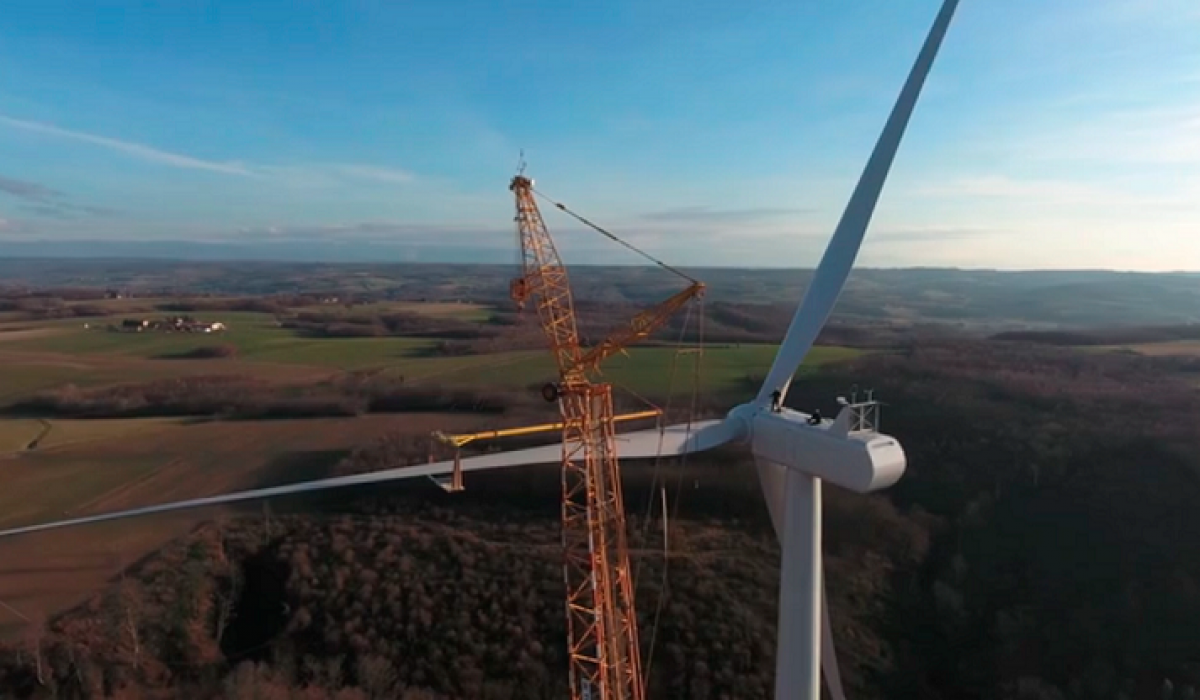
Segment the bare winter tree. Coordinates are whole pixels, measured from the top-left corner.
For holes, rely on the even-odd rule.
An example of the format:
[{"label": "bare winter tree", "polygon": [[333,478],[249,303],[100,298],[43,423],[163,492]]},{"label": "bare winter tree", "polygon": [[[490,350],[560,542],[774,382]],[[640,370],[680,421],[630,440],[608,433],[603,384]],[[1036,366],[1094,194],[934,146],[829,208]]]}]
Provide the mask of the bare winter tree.
[{"label": "bare winter tree", "polygon": [[380,700],[395,697],[396,689],[399,679],[393,666],[387,659],[377,655],[369,655],[358,658],[356,665],[356,673],[359,686],[371,700]]},{"label": "bare winter tree", "polygon": [[118,593],[118,602],[119,628],[123,637],[127,640],[130,646],[131,662],[132,667],[136,670],[140,670],[141,654],[141,640],[139,632],[140,619],[143,605],[140,594],[135,584],[124,576],[122,571],[121,581]]},{"label": "bare winter tree", "polygon": [[30,655],[30,662],[33,666],[38,684],[43,686],[46,684],[44,675],[45,669],[42,649],[46,626],[45,616],[39,611],[35,611],[29,617],[29,622],[25,630],[25,645]]},{"label": "bare winter tree", "polygon": [[223,635],[234,618],[237,604],[241,594],[243,583],[241,569],[235,566],[230,566],[224,581],[219,581],[214,589],[216,620],[216,640],[219,645],[223,639]]},{"label": "bare winter tree", "polygon": [[235,559],[231,554],[227,537],[229,529],[229,518],[224,514],[219,514],[213,524],[217,540],[217,564],[225,570],[213,588],[213,601],[215,613],[215,638],[219,645],[235,614],[237,604],[240,598],[243,586],[242,572]]}]

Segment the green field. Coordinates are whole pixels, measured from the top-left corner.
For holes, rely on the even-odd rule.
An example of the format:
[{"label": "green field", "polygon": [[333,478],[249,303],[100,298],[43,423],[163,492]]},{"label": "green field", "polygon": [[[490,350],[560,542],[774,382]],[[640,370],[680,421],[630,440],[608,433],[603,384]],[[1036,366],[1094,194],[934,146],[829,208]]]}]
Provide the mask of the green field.
[{"label": "green field", "polygon": [[[328,370],[380,368],[413,380],[520,387],[552,379],[555,371],[549,354],[543,351],[524,351],[460,357],[429,357],[424,352],[436,341],[401,337],[357,338],[309,338],[280,327],[270,314],[238,313],[210,315],[226,322],[230,330],[219,335],[157,332],[124,333],[102,330],[107,321],[91,322],[92,329],[84,329],[82,323],[55,321],[29,327],[9,340],[0,339],[0,353],[26,355],[25,369],[16,372],[0,368],[0,400],[67,382],[88,385],[191,373],[205,369],[224,372],[263,373],[266,365],[295,365]],[[692,387],[695,375],[695,355],[680,355],[673,347],[630,348],[628,356],[614,355],[604,366],[604,378],[639,391],[662,393],[669,387]],[[765,373],[775,353],[775,345],[742,344],[705,347],[699,374],[700,386],[712,391],[732,388],[748,374]],[[237,360],[188,361],[164,359],[202,346],[227,343],[238,348]],[[817,347],[804,364],[809,367],[854,357],[861,351],[839,347]],[[481,313],[481,308],[464,305],[436,305],[468,308]]]},{"label": "green field", "polygon": [[[704,349],[697,372],[697,355],[681,353],[672,348],[655,347],[629,349],[628,356],[616,355],[603,364],[601,379],[640,393],[665,394],[669,391],[690,391],[697,381],[704,391],[723,392],[734,389],[749,375],[765,375],[776,352],[777,345],[745,345],[736,346],[722,345]],[[398,370],[415,379],[430,376],[445,376],[457,383],[511,387],[515,388],[552,380],[555,375],[553,361],[544,351],[492,354],[481,358],[424,358],[397,363]],[[850,359],[861,354],[860,350],[842,347],[816,347],[803,364],[810,370],[823,364]]]},{"label": "green field", "polygon": [[[70,356],[95,355],[147,359],[162,359],[206,346],[221,344],[237,347],[239,360],[266,363],[288,363],[347,369],[376,365],[410,355],[416,350],[429,346],[434,341],[396,337],[362,338],[308,338],[279,326],[272,315],[243,312],[197,315],[204,319],[223,320],[230,329],[220,334],[172,333],[158,331],[132,332],[111,332],[104,329],[107,323],[120,323],[120,317],[68,322],[59,321],[40,323],[9,341],[0,336],[0,351],[51,353]],[[41,334],[30,333],[35,329],[41,330]]]}]

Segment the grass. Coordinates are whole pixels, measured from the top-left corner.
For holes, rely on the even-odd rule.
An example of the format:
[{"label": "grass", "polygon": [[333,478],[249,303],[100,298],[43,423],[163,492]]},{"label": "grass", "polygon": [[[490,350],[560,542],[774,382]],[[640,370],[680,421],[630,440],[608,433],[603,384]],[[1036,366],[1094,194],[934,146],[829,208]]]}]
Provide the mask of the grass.
[{"label": "grass", "polygon": [[48,421],[50,429],[39,443],[37,449],[42,451],[69,446],[135,436],[140,439],[156,431],[167,430],[182,425],[183,421],[176,418],[145,418],[143,419],[53,419]]},{"label": "grass", "polygon": [[1153,356],[1200,356],[1200,341],[1192,340],[1178,341],[1133,345],[1129,348],[1141,354]]},{"label": "grass", "polygon": [[[59,439],[0,463],[4,473],[4,488],[0,490],[0,528],[153,504],[318,477],[347,452],[393,429],[422,435],[433,429],[472,430],[483,418],[466,415],[408,414],[401,416],[371,416],[355,419],[322,419],[291,421],[189,423],[163,420],[53,421],[52,435],[61,428]],[[0,539],[0,599],[30,618],[52,614],[73,605],[112,578],[123,567],[214,516],[212,508]],[[24,621],[0,606],[0,638],[18,634]],[[22,435],[16,425],[0,426],[0,435]]]},{"label": "grass", "polygon": [[7,340],[0,347],[4,352],[49,353],[71,356],[104,356],[149,359],[166,358],[199,348],[218,344],[236,346],[239,359],[246,362],[298,364],[343,369],[352,369],[380,364],[411,355],[416,351],[429,346],[434,341],[397,337],[361,338],[311,338],[301,336],[289,329],[280,328],[269,314],[233,313],[216,315],[212,318],[228,319],[229,330],[219,334],[169,333],[159,331],[131,332],[110,332],[103,329],[110,320],[92,321],[88,330],[76,319],[68,326],[59,321],[38,324],[38,330],[51,331]]},{"label": "grass", "polygon": [[277,327],[272,315],[246,312],[224,312],[217,314],[196,314],[200,319],[221,319],[231,328],[228,332],[216,335],[210,334],[171,333],[157,331],[133,332],[110,332],[104,329],[109,324],[119,324],[125,316],[116,316],[99,318],[59,320],[37,324],[38,328],[55,329],[55,333],[5,342],[4,348],[16,351],[39,351],[70,354],[117,354],[144,357],[155,357],[219,343],[236,345],[242,352],[252,352],[262,344],[276,338],[291,335],[288,331]]},{"label": "grass", "polygon": [[[636,348],[629,350],[628,356],[616,355],[603,365],[602,379],[644,394],[664,395],[670,391],[690,391],[697,377],[702,391],[723,392],[737,389],[747,375],[765,374],[774,358],[778,346],[745,344],[705,347],[698,375],[695,368],[695,356],[678,353],[674,348]],[[551,358],[542,350],[468,358],[429,358],[400,363],[397,369],[413,379],[420,379],[426,376],[451,376],[455,382],[477,385],[483,384],[517,388],[554,379],[555,371]],[[815,347],[805,360],[804,368],[811,369],[830,362],[846,360],[860,355],[863,351],[837,346]]]},{"label": "grass", "polygon": [[0,455],[22,450],[43,431],[43,424],[36,420],[20,419],[0,419]]},{"label": "grass", "polygon": [[355,313],[366,313],[385,314],[391,312],[404,312],[415,313],[435,317],[451,318],[466,321],[478,322],[485,321],[491,317],[493,309],[489,306],[480,304],[448,302],[411,302],[390,301],[356,305],[350,310]]},{"label": "grass", "polygon": [[1200,341],[1194,340],[1181,340],[1152,343],[1146,343],[1127,345],[1113,345],[1081,346],[1079,349],[1085,352],[1133,352],[1148,356],[1200,356]]},{"label": "grass", "polygon": [[[507,387],[519,387],[553,378],[555,371],[548,353],[541,351],[501,353],[484,357],[424,357],[420,352],[433,344],[433,340],[396,337],[362,338],[308,338],[278,326],[272,315],[246,312],[197,314],[227,321],[231,330],[219,335],[154,332],[114,333],[101,330],[108,321],[89,321],[94,327],[86,331],[78,319],[38,324],[31,336],[13,338],[0,345],[0,351],[151,360],[181,354],[206,345],[227,344],[238,348],[237,362],[245,363],[243,370],[257,373],[261,364],[287,364],[341,370],[382,367],[411,378],[440,378],[452,375],[455,382],[498,384]],[[722,390],[740,381],[748,373],[764,373],[774,356],[775,346],[748,344],[706,347],[700,382],[705,389]],[[666,392],[676,351],[672,348],[632,348],[629,357],[615,356],[604,365],[606,376],[615,382],[658,393]],[[25,393],[79,378],[82,369],[61,361],[52,368],[41,368],[24,378],[12,377],[16,389],[9,391],[6,382],[0,383],[0,398],[19,392]],[[435,315],[487,315],[487,307],[472,304],[383,302],[355,308],[381,313],[404,309]],[[857,351],[842,348],[818,347],[806,362],[806,367],[853,356]],[[206,360],[204,366],[215,370],[231,362],[227,360]],[[35,331],[52,329],[54,333],[38,335]],[[695,366],[687,360],[679,368]],[[0,382],[7,378],[0,368]]]},{"label": "grass", "polygon": [[[388,431],[417,425],[430,430],[445,423],[464,421],[458,416],[423,417],[403,416],[370,416],[359,419],[322,419],[283,421],[215,421],[193,422],[166,419],[54,420],[46,444],[6,464],[5,493],[0,498],[0,528],[40,520],[68,510],[74,514],[92,510],[130,507],[177,498],[197,496],[247,484],[245,476],[262,476],[259,471],[280,455],[313,451],[348,450]],[[143,486],[129,485],[151,475],[159,477]]]}]

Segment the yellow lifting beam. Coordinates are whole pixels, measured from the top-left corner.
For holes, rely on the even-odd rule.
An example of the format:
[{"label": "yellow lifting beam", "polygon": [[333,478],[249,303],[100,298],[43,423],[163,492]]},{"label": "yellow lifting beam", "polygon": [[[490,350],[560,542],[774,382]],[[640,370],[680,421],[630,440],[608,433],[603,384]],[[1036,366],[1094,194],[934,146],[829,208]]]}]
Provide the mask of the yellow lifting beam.
[{"label": "yellow lifting beam", "polygon": [[[559,422],[527,426],[501,429],[465,434],[449,434],[434,430],[431,435],[432,439],[455,448],[454,465],[450,478],[430,476],[432,480],[449,493],[463,490],[460,448],[477,440],[522,436],[564,429],[564,422]],[[613,422],[624,422],[641,419],[662,417],[662,409],[655,408],[647,410],[613,416]],[[433,446],[431,443],[429,458],[430,463],[434,462]]]},{"label": "yellow lifting beam", "polygon": [[[437,430],[432,433],[433,438],[445,444],[458,448],[477,440],[521,436],[550,431],[561,430],[564,426],[564,422],[557,422],[528,426],[493,430],[467,434],[447,434]],[[614,423],[662,416],[662,410],[657,408],[648,410],[613,416]]]}]

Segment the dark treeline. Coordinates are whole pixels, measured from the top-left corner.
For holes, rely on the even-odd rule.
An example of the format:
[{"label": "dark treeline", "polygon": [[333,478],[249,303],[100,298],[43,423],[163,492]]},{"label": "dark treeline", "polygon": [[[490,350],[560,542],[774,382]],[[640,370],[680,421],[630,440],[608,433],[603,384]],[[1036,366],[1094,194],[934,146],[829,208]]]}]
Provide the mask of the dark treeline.
[{"label": "dark treeline", "polygon": [[[1074,327],[1186,323],[1200,321],[1200,274],[1149,274],[1094,271],[1043,271],[1011,272],[951,269],[854,269],[834,316],[840,321],[885,321],[898,318],[984,326],[997,330],[1037,327]],[[515,265],[400,263],[305,263],[234,261],[15,259],[7,256],[0,260],[0,282],[15,288],[82,287],[117,288],[142,297],[206,294],[278,296],[313,292],[342,300],[470,302],[506,306],[510,281],[519,270]],[[575,298],[605,303],[651,305],[684,288],[680,279],[659,269],[634,266],[570,265],[570,279]],[[698,268],[687,273],[707,284],[709,302],[795,303],[811,280],[812,270],[778,269]]]},{"label": "dark treeline", "polygon": [[0,286],[0,298],[8,302],[23,300],[82,301],[93,301],[107,298],[108,294],[105,288],[93,286],[53,286],[37,288],[32,288],[8,286]]},{"label": "dark treeline", "polygon": [[351,373],[334,379],[302,384],[279,384],[242,376],[210,375],[167,379],[86,389],[71,384],[16,401],[5,409],[9,414],[48,418],[124,418],[170,416],[217,417],[235,419],[262,419],[351,416],[369,413],[453,411],[484,413],[516,412],[547,406],[533,391],[480,390],[427,383],[406,384],[402,378],[389,377],[376,373]]},{"label": "dark treeline", "polygon": [[159,359],[225,359],[237,357],[238,353],[238,346],[227,344],[213,345],[199,346],[192,349],[179,352],[161,355]]},{"label": "dark treeline", "polygon": [[390,311],[382,313],[355,312],[352,308],[344,312],[332,311],[303,311],[280,320],[282,327],[294,330],[303,335],[319,337],[366,337],[397,336],[427,338],[483,338],[498,335],[498,330],[488,324],[404,311]]},{"label": "dark treeline", "polygon": [[[910,464],[906,477],[884,494],[857,497],[827,486],[825,524],[828,588],[839,658],[852,697],[1006,700],[1192,698],[1200,681],[1200,547],[1200,397],[1192,375],[1163,358],[1091,353],[1022,343],[929,340],[827,369],[792,386],[789,404],[827,409],[854,384],[875,388],[886,403],[882,429],[902,439]],[[250,515],[175,543],[92,602],[53,621],[40,639],[9,645],[0,655],[0,686],[23,696],[177,693],[193,697],[559,698],[565,687],[557,468],[467,474],[467,491],[450,496],[426,481],[380,485],[305,501],[301,513],[266,519]],[[645,657],[650,661],[650,697],[697,699],[771,697],[778,556],[753,471],[743,450],[732,448],[682,463],[629,464],[624,472]],[[423,460],[427,443],[398,434],[358,450],[335,469],[343,474]],[[658,516],[647,509],[662,484],[673,502],[672,553],[664,581]]]},{"label": "dark treeline", "polygon": [[[134,299],[126,299],[119,310],[120,313],[149,313],[155,311],[175,313],[232,311],[266,313],[284,315],[298,308],[317,306],[330,306],[331,296],[318,294],[274,294],[259,296],[232,296],[194,295],[180,296],[169,301],[159,301],[152,298],[158,296],[176,296],[167,289],[155,293],[147,292]],[[116,298],[117,291],[100,287],[54,287],[39,289],[0,287],[0,312],[14,313],[24,320],[40,320],[60,318],[105,316],[119,311],[97,302]],[[353,306],[353,296],[337,297],[344,304]]]},{"label": "dark treeline", "polygon": [[[790,305],[716,302],[691,307],[673,316],[641,345],[657,345],[683,343],[779,343],[795,309]],[[475,326],[481,330],[474,336],[442,340],[430,351],[435,355],[477,355],[508,351],[541,349],[545,342],[538,330],[536,315],[531,310],[522,314],[503,312],[493,314],[487,325]],[[912,327],[860,323],[856,324],[832,324],[823,329],[818,343],[828,345],[846,345],[865,348],[886,347],[916,336],[926,337],[947,335],[944,328],[920,326]],[[629,304],[576,301],[577,325],[581,340],[587,347],[597,344],[613,333],[626,328],[631,320],[645,308]]]},{"label": "dark treeline", "polygon": [[81,318],[106,316],[111,312],[98,304],[76,303],[69,304],[58,298],[35,297],[31,296],[22,298],[0,298],[0,312],[6,312],[14,314],[22,320],[44,320],[79,317]]},{"label": "dark treeline", "polygon": [[1200,324],[1139,327],[1130,327],[1045,331],[1011,331],[999,333],[991,336],[995,340],[1022,342],[1064,346],[1085,346],[1126,345],[1193,340],[1200,340]]}]

